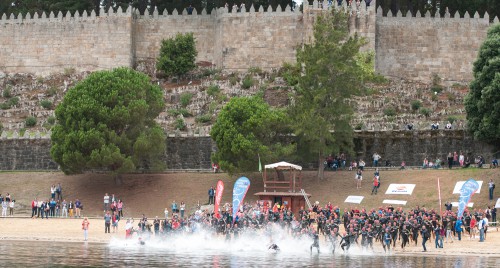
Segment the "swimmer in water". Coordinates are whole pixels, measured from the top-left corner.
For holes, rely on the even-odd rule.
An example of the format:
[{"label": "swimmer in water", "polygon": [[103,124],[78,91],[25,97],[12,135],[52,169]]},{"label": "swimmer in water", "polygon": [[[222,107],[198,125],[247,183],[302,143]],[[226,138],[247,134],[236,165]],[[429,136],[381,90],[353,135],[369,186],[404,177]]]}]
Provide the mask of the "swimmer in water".
[{"label": "swimmer in water", "polygon": [[319,241],[319,237],[315,230],[313,230],[312,233],[313,240],[313,244],[310,247],[311,254],[312,252],[313,247],[316,247],[319,254],[320,252]]},{"label": "swimmer in water", "polygon": [[275,251],[279,251],[280,249],[277,245],[273,243],[273,244],[270,245],[268,249],[271,249]]}]

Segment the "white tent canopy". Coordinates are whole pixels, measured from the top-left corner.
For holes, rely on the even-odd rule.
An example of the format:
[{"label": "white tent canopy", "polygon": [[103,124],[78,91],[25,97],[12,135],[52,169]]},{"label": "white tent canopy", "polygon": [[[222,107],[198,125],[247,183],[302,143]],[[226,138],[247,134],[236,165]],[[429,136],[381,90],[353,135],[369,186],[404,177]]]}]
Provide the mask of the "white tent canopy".
[{"label": "white tent canopy", "polygon": [[275,163],[271,164],[265,165],[265,169],[274,169],[289,170],[293,169],[298,170],[302,170],[302,167],[298,165],[297,165],[282,161],[282,162]]}]

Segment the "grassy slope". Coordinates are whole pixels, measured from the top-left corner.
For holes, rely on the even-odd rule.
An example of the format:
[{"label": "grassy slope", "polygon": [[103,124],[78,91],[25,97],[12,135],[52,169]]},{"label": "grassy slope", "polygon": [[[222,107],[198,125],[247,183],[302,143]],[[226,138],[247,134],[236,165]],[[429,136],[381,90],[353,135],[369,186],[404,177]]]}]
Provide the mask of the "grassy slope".
[{"label": "grassy slope", "polygon": [[[102,200],[104,193],[113,193],[124,200],[126,207],[126,215],[138,217],[142,212],[149,216],[161,216],[166,205],[170,209],[170,205],[173,200],[186,202],[189,212],[193,209],[198,200],[203,204],[207,202],[207,191],[210,186],[215,186],[218,179],[224,180],[226,187],[223,197],[223,202],[230,202],[234,182],[237,177],[230,177],[226,174],[198,173],[187,173],[130,175],[124,176],[124,184],[115,187],[113,177],[102,174],[86,174],[71,176],[53,172],[28,173],[18,172],[2,172],[0,176],[0,191],[4,196],[8,191],[21,207],[16,211],[20,214],[27,214],[32,197],[50,198],[50,185],[62,182],[65,199],[72,200],[78,198],[84,202],[85,215],[92,216],[102,214]],[[488,201],[488,192],[487,183],[490,178],[496,179],[499,185],[500,169],[472,169],[386,171],[381,173],[382,185],[378,195],[370,196],[372,171],[366,171],[361,190],[356,190],[353,171],[327,172],[325,180],[320,181],[315,178],[315,172],[309,171],[303,172],[303,183],[306,192],[312,194],[311,201],[319,201],[322,205],[329,201],[341,208],[355,206],[369,208],[382,206],[383,199],[408,200],[406,207],[412,207],[417,205],[438,209],[437,178],[441,179],[441,189],[443,204],[447,201],[458,201],[458,195],[451,194],[456,182],[470,178],[484,181],[480,194],[476,194],[472,199],[475,208],[484,208],[488,205],[495,205]],[[384,195],[390,183],[412,183],[417,185],[412,195]],[[264,190],[260,173],[246,175],[251,179],[251,187],[247,195],[247,201],[257,200],[255,193]],[[348,195],[365,195],[362,205],[347,204],[343,202]]]}]

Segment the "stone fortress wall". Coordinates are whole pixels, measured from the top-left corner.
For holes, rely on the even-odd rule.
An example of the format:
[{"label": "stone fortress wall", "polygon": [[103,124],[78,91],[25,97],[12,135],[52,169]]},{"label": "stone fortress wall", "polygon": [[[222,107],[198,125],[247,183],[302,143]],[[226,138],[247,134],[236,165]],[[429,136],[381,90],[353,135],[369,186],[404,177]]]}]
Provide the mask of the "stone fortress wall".
[{"label": "stone fortress wall", "polygon": [[[349,161],[363,159],[371,166],[372,155],[376,152],[383,157],[383,164],[387,159],[396,167],[404,160],[408,166],[420,166],[426,156],[431,162],[438,158],[444,161],[449,152],[462,152],[473,160],[480,154],[485,158],[486,163],[490,163],[494,153],[494,147],[485,143],[477,141],[463,130],[425,130],[421,131],[355,131],[354,136],[354,156],[349,156]],[[50,155],[51,142],[48,134],[32,133],[26,132],[24,136],[7,137],[3,133],[0,138],[0,170],[58,170],[58,164],[53,161]],[[208,170],[211,166],[211,154],[217,150],[215,142],[207,135],[181,135],[169,134],[166,141],[166,150],[162,158],[166,164],[168,170]],[[314,168],[317,162],[312,163],[298,163],[309,169]]]},{"label": "stone fortress wall", "polygon": [[[266,70],[280,67],[283,62],[294,62],[296,47],[311,40],[315,17],[324,10],[329,8],[327,2],[314,1],[313,5],[305,7],[304,12],[294,11],[288,6],[271,11],[249,7],[248,12],[231,13],[223,7],[209,14],[204,10],[198,15],[195,10],[191,16],[185,10],[180,14],[174,10],[173,14],[160,15],[156,9],[151,16],[140,16],[130,8],[125,11],[119,9],[114,13],[101,10],[98,17],[94,11],[90,14],[43,14],[39,17],[3,14],[0,18],[0,72],[46,74],[63,71],[67,68],[73,68],[77,71],[91,71],[122,66],[136,67],[139,62],[155,60],[158,55],[162,39],[171,37],[178,33],[193,32],[197,40],[198,60],[210,62],[223,69],[242,71],[252,67],[259,67]],[[447,13],[445,18],[435,18],[428,14],[394,14],[390,13],[384,17],[380,8],[376,13],[374,0],[368,8],[363,0],[361,7],[349,6],[336,7],[351,12],[350,31],[369,38],[365,49],[376,51],[376,71],[389,77],[400,77],[428,81],[434,72],[445,80],[469,82],[472,78],[472,64],[490,25],[487,13],[481,19],[477,13],[472,17],[467,14],[462,19]]]}]

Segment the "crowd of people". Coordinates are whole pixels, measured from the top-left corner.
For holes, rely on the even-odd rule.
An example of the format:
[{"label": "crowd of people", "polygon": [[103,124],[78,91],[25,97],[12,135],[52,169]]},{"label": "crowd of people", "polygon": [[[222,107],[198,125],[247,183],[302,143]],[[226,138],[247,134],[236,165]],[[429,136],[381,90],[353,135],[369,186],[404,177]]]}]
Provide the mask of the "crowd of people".
[{"label": "crowd of people", "polygon": [[268,236],[271,244],[270,248],[279,248],[273,236],[277,227],[290,237],[298,239],[307,239],[311,242],[310,250],[316,249],[320,252],[320,238],[329,246],[329,251],[334,253],[337,248],[341,248],[343,252],[347,252],[351,246],[355,245],[365,250],[372,250],[378,243],[387,253],[397,246],[403,250],[407,247],[413,245],[421,245],[423,251],[427,251],[427,241],[434,239],[435,248],[443,248],[443,242],[461,241],[464,233],[469,234],[469,239],[474,239],[479,232],[479,243],[486,240],[489,223],[496,220],[496,208],[466,210],[460,219],[449,202],[445,204],[446,210],[440,215],[439,211],[418,207],[406,210],[389,206],[369,209],[345,208],[342,212],[339,207],[328,203],[321,207],[317,201],[312,208],[308,210],[301,208],[298,214],[294,214],[286,205],[264,201],[257,201],[253,204],[245,203],[236,214],[232,215],[231,204],[227,203],[222,206],[220,213],[213,214],[207,210],[202,211],[199,206],[193,214],[183,217],[178,213],[173,213],[171,218],[160,219],[156,216],[151,223],[144,214],[135,227],[134,219],[127,219],[126,230],[126,238],[131,238],[136,232],[143,243],[153,237],[164,239],[177,235],[186,235],[202,232],[209,235],[220,237],[226,241],[237,240],[240,236],[262,234]]},{"label": "crowd of people", "polygon": [[14,200],[8,192],[5,197],[0,194],[0,204],[2,208],[1,216],[3,217],[12,216],[14,215],[15,199]]}]

